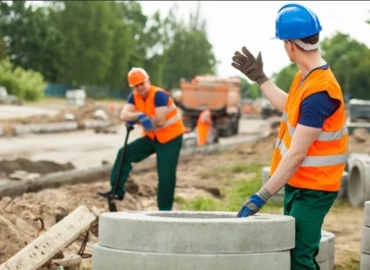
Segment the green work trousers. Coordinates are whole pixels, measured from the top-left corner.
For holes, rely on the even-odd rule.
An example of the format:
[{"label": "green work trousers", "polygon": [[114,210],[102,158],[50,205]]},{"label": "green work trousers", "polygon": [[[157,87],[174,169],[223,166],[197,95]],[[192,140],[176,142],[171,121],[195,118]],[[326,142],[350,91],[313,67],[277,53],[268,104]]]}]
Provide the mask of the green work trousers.
[{"label": "green work trousers", "polygon": [[288,215],[295,218],[295,248],[291,250],[291,270],[320,270],[319,266],[315,259],[316,255],[318,254],[321,237],[321,230],[325,215],[328,213],[337,196],[337,192],[328,192],[294,188],[289,185],[285,185],[284,211],[284,215]]},{"label": "green work trousers", "polygon": [[[156,153],[157,161],[157,169],[159,184],[158,182],[157,202],[159,210],[169,211],[172,210],[176,181],[176,173],[180,150],[181,150],[183,136],[181,135],[168,142],[163,144],[146,136],[137,139],[128,144],[126,148],[126,153],[123,162],[117,190],[116,194],[123,197],[125,193],[125,182],[129,175],[132,169],[132,163],[136,163],[145,159],[154,153]],[[123,146],[118,152],[110,177],[110,181],[112,189],[112,193],[118,171],[120,158],[121,157]]]}]

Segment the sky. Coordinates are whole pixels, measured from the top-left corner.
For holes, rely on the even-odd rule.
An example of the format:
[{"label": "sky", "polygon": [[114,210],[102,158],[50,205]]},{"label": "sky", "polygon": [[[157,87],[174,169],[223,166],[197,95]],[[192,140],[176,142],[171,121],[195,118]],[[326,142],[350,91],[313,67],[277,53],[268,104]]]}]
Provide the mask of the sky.
[{"label": "sky", "polygon": [[[207,31],[209,40],[213,46],[213,51],[219,63],[217,66],[217,76],[226,77],[240,75],[239,71],[234,69],[231,65],[231,59],[235,51],[240,50],[242,46],[246,46],[255,56],[261,50],[265,72],[269,77],[275,72],[279,71],[290,62],[286,55],[281,41],[271,39],[275,33],[275,21],[277,13],[280,7],[287,3],[291,3],[293,1],[201,1],[201,10],[203,18],[207,21]],[[300,3],[312,9],[318,16],[322,26],[321,38],[330,37],[337,31],[348,34],[353,38],[366,44],[370,48],[370,26],[364,22],[370,18],[370,2],[364,1],[296,1],[293,3]],[[197,3],[196,1],[140,1],[142,6],[143,11],[147,16],[158,10],[163,14],[167,14],[169,10],[176,2],[182,12],[182,16],[187,16],[190,11],[195,10]]]}]

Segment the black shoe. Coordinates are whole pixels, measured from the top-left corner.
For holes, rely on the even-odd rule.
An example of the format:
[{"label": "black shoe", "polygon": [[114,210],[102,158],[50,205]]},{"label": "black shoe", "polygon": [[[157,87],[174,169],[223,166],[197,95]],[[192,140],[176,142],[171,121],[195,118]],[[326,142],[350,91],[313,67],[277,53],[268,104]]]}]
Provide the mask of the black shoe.
[{"label": "black shoe", "polygon": [[97,195],[102,197],[106,199],[109,199],[122,201],[124,197],[125,196],[114,194],[113,195],[110,191],[108,192],[97,192]]}]

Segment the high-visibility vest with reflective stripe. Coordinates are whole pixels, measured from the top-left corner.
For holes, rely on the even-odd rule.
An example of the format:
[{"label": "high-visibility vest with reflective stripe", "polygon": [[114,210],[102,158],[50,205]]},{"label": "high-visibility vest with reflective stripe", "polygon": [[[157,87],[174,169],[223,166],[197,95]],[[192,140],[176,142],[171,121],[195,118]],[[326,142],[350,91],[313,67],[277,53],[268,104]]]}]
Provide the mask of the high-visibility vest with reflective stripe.
[{"label": "high-visibility vest with reflective stripe", "polygon": [[334,192],[340,189],[341,180],[347,158],[347,147],[348,133],[346,125],[345,106],[341,89],[330,68],[325,70],[319,69],[312,71],[301,85],[302,75],[300,71],[296,74],[291,86],[286,103],[285,110],[283,114],[274,150],[270,173],[271,176],[275,171],[282,158],[289,150],[292,138],[299,119],[300,111],[300,105],[305,98],[312,94],[326,90],[331,97],[342,102],[334,114],[325,120],[322,130],[319,136],[309,148],[306,157],[297,171],[287,183],[293,187]]},{"label": "high-visibility vest with reflective stripe", "polygon": [[[177,108],[173,101],[173,99],[169,96],[167,107],[168,111],[165,120],[164,125],[154,130],[149,132],[143,131],[143,135],[147,136],[153,140],[156,138],[160,143],[165,143],[181,135],[185,132],[185,128],[182,120],[180,116]],[[144,99],[137,93],[134,90],[133,94],[135,106],[136,111],[144,113],[151,117],[155,117],[155,93],[158,91],[165,91],[152,85],[149,91],[148,96]]]}]

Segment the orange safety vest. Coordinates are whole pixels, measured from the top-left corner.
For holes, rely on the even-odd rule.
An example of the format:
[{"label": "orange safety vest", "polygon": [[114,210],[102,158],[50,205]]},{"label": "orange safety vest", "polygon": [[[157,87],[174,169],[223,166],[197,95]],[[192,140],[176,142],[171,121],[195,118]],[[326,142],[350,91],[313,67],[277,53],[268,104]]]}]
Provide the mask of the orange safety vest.
[{"label": "orange safety vest", "polygon": [[340,188],[341,180],[347,158],[347,150],[348,132],[346,124],[345,106],[341,89],[330,68],[325,70],[319,69],[312,71],[300,86],[302,75],[299,70],[293,81],[289,92],[281,122],[271,164],[270,175],[274,173],[282,158],[289,149],[293,135],[299,119],[301,102],[307,97],[312,94],[326,90],[330,97],[341,101],[340,106],[334,114],[325,120],[322,130],[319,136],[309,148],[306,157],[299,168],[293,176],[287,183],[294,187],[315,190],[328,191],[337,192]]},{"label": "orange safety vest", "polygon": [[209,130],[212,125],[212,121],[211,114],[210,110],[205,110],[203,111],[202,111],[199,117],[198,117],[196,129],[197,135],[197,144],[198,146],[202,145],[207,144]]},{"label": "orange safety vest", "polygon": [[[160,143],[165,143],[181,135],[185,132],[185,128],[182,121],[177,108],[172,99],[169,95],[169,100],[167,105],[168,111],[166,116],[164,125],[161,127],[159,127],[153,131],[147,132],[143,130],[143,135],[147,136],[153,140],[156,138]],[[148,96],[144,100],[139,94],[134,91],[133,94],[136,111],[147,114],[151,118],[155,116],[155,93],[158,91],[165,91],[162,89],[152,85],[149,90]]]}]

